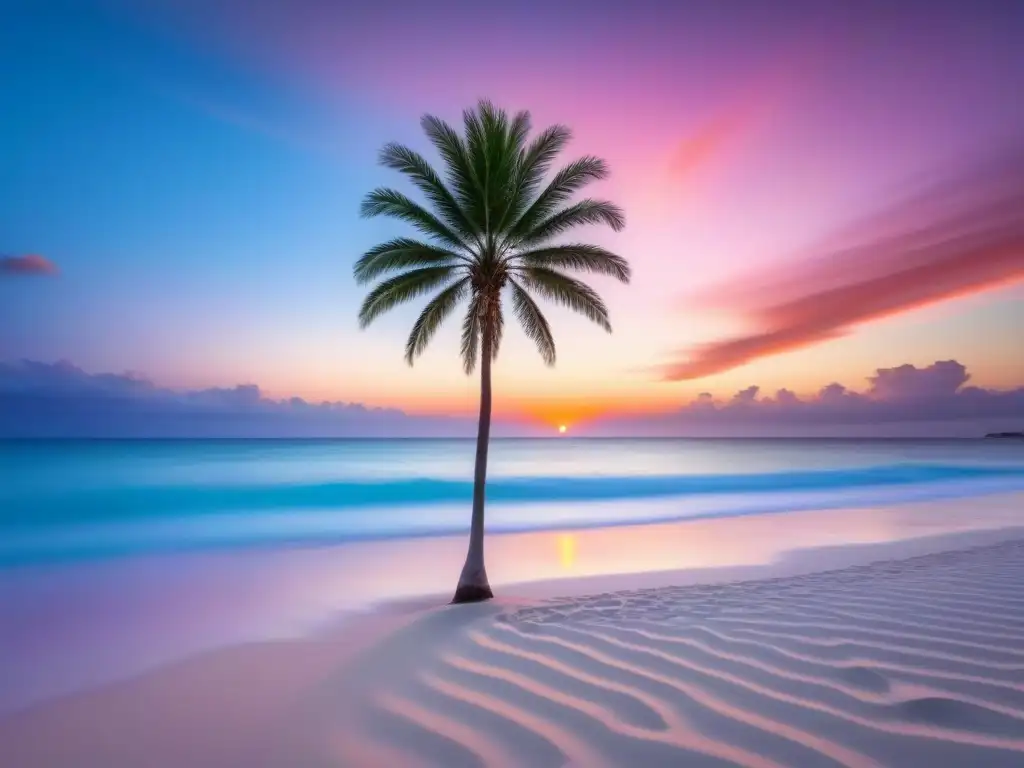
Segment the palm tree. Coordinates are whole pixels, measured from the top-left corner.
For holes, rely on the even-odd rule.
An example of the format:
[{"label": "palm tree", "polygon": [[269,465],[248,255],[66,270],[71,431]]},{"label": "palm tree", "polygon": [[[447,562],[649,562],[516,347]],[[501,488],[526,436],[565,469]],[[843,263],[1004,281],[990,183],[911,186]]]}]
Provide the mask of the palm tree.
[{"label": "palm tree", "polygon": [[382,148],[378,162],[405,175],[427,200],[427,208],[392,188],[377,188],[366,196],[360,209],[363,217],[389,216],[412,225],[426,240],[399,237],[372,248],[355,263],[354,277],[361,285],[379,280],[366,297],[358,313],[361,329],[396,306],[436,291],[413,325],[404,354],[411,366],[447,317],[465,300],[469,305],[461,327],[461,357],[466,374],[471,374],[480,358],[481,389],[470,540],[467,556],[452,603],[486,600],[492,597],[483,558],[485,486],[492,403],[491,364],[497,356],[504,329],[503,300],[508,300],[526,335],[534,341],[546,365],[555,365],[556,349],[550,326],[531,294],[561,303],[611,332],[607,308],[595,290],[565,273],[571,270],[609,275],[627,284],[631,268],[623,258],[595,245],[554,243],[556,237],[581,224],[606,224],[618,232],[626,225],[622,210],[608,201],[589,199],[567,204],[576,192],[592,181],[606,178],[609,172],[603,160],[588,155],[560,169],[544,184],[554,160],[570,139],[570,130],[557,124],[529,140],[530,114],[524,111],[511,116],[485,100],[463,113],[464,136],[436,116],[424,115],[420,125],[444,162],[444,180],[421,154],[394,142]]}]

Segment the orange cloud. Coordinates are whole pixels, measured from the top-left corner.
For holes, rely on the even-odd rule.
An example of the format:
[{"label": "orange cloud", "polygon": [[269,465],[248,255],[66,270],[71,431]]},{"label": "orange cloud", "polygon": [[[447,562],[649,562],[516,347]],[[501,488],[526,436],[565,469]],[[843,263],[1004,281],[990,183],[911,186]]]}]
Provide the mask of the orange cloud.
[{"label": "orange cloud", "polygon": [[668,380],[691,380],[728,370],[754,360],[844,335],[857,325],[927,305],[1024,279],[1024,145],[950,178],[864,222],[844,237],[858,245],[826,249],[773,274],[756,275],[704,298],[698,297],[698,303],[726,308],[745,316],[756,331],[689,349],[662,370]]},{"label": "orange cloud", "polygon": [[31,254],[22,256],[9,256],[0,258],[0,274],[11,276],[44,275],[56,275],[59,271],[55,264],[40,255]]}]

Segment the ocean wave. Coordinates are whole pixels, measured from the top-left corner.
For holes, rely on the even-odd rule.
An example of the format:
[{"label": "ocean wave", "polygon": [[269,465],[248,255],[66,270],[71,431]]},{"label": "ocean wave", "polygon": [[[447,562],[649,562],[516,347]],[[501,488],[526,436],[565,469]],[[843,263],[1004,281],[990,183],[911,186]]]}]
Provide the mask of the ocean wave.
[{"label": "ocean wave", "polygon": [[[222,488],[124,489],[105,491],[108,507],[93,507],[102,494],[76,494],[64,510],[52,498],[28,517],[13,518],[5,507],[0,532],[0,567],[35,562],[161,552],[297,545],[329,545],[350,541],[464,534],[468,527],[472,484],[434,479],[392,482]],[[843,471],[793,472],[758,475],[496,479],[488,488],[487,528],[492,533],[579,529],[809,510],[870,507],[1024,491],[1024,469],[926,466],[914,465]]]},{"label": "ocean wave", "polygon": [[[375,507],[413,507],[471,503],[473,482],[432,478],[416,478],[384,481],[353,481],[318,483],[237,484],[233,485],[124,486],[33,492],[31,496],[6,498],[0,518],[0,529],[173,516],[189,516],[224,513],[368,508]],[[488,504],[572,503],[725,494],[758,494],[784,492],[838,491],[891,486],[924,485],[939,482],[1003,479],[1024,481],[1024,467],[994,467],[906,464],[853,469],[734,474],[636,476],[597,476],[496,478],[487,483]]]}]

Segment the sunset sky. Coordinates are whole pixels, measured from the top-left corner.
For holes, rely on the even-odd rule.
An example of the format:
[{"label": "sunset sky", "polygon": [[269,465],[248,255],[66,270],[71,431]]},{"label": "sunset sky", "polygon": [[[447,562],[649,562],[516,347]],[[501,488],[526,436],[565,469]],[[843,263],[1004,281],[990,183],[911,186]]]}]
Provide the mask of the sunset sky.
[{"label": "sunset sky", "polygon": [[375,186],[405,183],[375,162],[379,146],[394,139],[428,152],[417,123],[425,111],[455,122],[481,96],[511,110],[529,108],[536,128],[563,122],[576,136],[563,160],[594,153],[608,160],[613,176],[594,190],[625,208],[627,229],[581,233],[631,260],[632,285],[593,280],[611,308],[614,335],[555,307],[548,310],[558,345],[558,367],[549,370],[519,330],[509,333],[495,370],[496,412],[559,424],[596,416],[671,411],[706,393],[725,400],[751,385],[811,396],[834,381],[862,391],[876,370],[957,360],[975,386],[999,391],[1024,386],[1024,143],[1024,2],[663,2],[446,2],[328,3],[309,0],[188,0],[15,2],[0,10],[0,257],[0,360],[69,361],[90,373],[133,371],[167,388],[229,387],[253,382],[269,397],[354,402],[421,413],[470,414],[476,409],[478,380],[464,375],[458,357],[458,322],[451,322],[413,369],[403,361],[403,344],[420,306],[408,306],[360,332],[355,318],[362,291],[351,278],[352,264],[369,246],[409,231],[391,221],[359,219],[360,198]]}]

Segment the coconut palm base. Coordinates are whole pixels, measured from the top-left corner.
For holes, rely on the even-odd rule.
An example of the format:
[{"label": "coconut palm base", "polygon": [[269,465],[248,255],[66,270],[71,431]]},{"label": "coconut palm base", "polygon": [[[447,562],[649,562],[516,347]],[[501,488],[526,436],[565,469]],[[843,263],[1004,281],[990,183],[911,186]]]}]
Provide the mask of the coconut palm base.
[{"label": "coconut palm base", "polygon": [[473,584],[459,584],[451,603],[456,604],[486,601],[494,597],[493,593],[490,587],[486,583],[482,586]]}]

